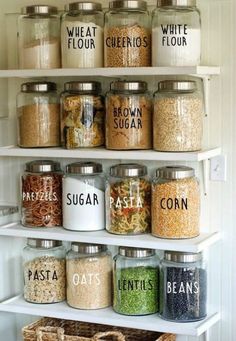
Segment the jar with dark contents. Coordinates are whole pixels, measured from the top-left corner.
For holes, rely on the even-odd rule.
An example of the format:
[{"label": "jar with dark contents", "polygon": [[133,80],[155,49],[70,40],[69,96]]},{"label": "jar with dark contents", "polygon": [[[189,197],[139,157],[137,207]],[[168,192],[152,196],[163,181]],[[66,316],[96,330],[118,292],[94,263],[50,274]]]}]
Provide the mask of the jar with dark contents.
[{"label": "jar with dark contents", "polygon": [[104,104],[104,99],[101,93],[101,84],[98,82],[69,82],[65,84],[65,90],[61,95],[61,136],[62,146],[68,149],[87,147],[96,147],[101,146],[105,143],[104,122],[105,111]]},{"label": "jar with dark contents", "polygon": [[38,161],[33,161],[26,164],[26,169],[22,177],[22,224],[27,227],[51,227],[62,226],[62,178],[63,174],[61,170],[60,163],[48,160],[36,160]]},{"label": "jar with dark contents", "polygon": [[189,253],[166,251],[163,259],[161,263],[161,276],[160,285],[161,295],[160,316],[168,321],[181,322],[192,322],[204,319],[207,314],[207,277],[206,266],[203,261],[202,253]]}]

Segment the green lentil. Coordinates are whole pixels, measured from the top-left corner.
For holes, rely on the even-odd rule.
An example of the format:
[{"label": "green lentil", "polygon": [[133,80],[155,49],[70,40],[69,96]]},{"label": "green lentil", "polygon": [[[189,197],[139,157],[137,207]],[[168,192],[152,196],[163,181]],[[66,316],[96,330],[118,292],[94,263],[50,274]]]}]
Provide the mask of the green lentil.
[{"label": "green lentil", "polygon": [[116,270],[113,277],[114,291],[113,307],[115,311],[121,314],[130,315],[144,315],[153,314],[158,311],[158,289],[159,269],[152,267],[136,267],[134,268],[128,268]]}]

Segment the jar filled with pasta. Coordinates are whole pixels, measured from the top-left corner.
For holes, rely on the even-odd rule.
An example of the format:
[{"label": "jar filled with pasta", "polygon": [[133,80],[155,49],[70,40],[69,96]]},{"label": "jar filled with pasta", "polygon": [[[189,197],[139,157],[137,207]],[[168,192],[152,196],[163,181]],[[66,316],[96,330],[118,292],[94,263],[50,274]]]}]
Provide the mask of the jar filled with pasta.
[{"label": "jar filled with pasta", "polygon": [[101,84],[98,82],[79,82],[75,81],[73,82],[69,82],[65,84],[65,90],[61,95],[61,138],[62,144],[65,148],[70,149],[85,147],[97,147],[103,145],[105,141],[104,126],[104,120],[105,112],[103,96],[101,94]]},{"label": "jar filled with pasta", "polygon": [[26,169],[22,177],[22,224],[27,227],[51,227],[62,226],[62,178],[63,174],[61,170],[60,163],[48,160],[36,160],[38,161],[33,161],[26,164]]},{"label": "jar filled with pasta", "polygon": [[106,189],[106,213],[107,211],[106,227],[107,231],[114,234],[125,235],[149,233],[151,228],[151,187],[149,178],[147,175],[147,170],[146,166],[135,164],[119,164],[110,168],[110,176],[107,182]]}]

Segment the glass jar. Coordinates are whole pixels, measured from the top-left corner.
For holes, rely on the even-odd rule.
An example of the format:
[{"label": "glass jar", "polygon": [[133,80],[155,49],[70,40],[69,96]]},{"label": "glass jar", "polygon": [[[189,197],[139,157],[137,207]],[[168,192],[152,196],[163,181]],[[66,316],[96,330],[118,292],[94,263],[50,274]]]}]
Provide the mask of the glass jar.
[{"label": "glass jar", "polygon": [[24,148],[55,147],[60,145],[60,109],[58,97],[56,92],[57,88],[55,83],[47,82],[29,82],[21,85],[21,91],[17,97],[18,132],[18,145]]},{"label": "glass jar", "polygon": [[36,160],[38,161],[33,161],[26,164],[26,169],[22,177],[22,224],[26,227],[51,227],[62,226],[62,178],[63,174],[60,168],[60,163],[48,160]]},{"label": "glass jar", "polygon": [[56,303],[65,300],[66,296],[66,280],[65,257],[65,249],[61,241],[35,239],[27,239],[27,245],[23,251],[24,284],[24,297],[26,301],[33,303]]},{"label": "glass jar", "polygon": [[22,14],[19,18],[18,23],[18,43],[19,65],[21,69],[46,69],[61,68],[60,38],[60,18],[56,7],[44,5],[34,5],[22,8]]},{"label": "glass jar", "polygon": [[63,226],[65,229],[79,231],[95,231],[105,229],[105,189],[104,178],[102,175],[102,165],[94,162],[82,162],[70,164],[66,168],[66,173],[63,179]]},{"label": "glass jar", "polygon": [[102,7],[100,3],[84,1],[72,3],[66,6],[66,12],[62,17],[61,35],[62,47],[62,68],[96,68],[103,67],[104,34],[103,30],[104,26],[104,15],[102,11]]},{"label": "glass jar", "polygon": [[101,84],[97,82],[69,82],[65,84],[65,90],[61,95],[61,136],[62,144],[65,148],[70,149],[84,147],[97,147],[103,145],[105,141],[104,126],[104,115],[105,117],[104,99],[101,95]]},{"label": "glass jar", "polygon": [[109,149],[121,150],[144,149],[152,149],[152,99],[150,94],[148,91],[146,82],[114,81],[110,86],[110,90],[106,97],[106,147]]},{"label": "glass jar", "polygon": [[179,166],[173,167],[169,166],[157,169],[156,175],[157,177],[153,179],[152,190],[152,234],[160,238],[181,239],[197,237],[200,232],[200,188],[198,179],[195,176],[195,171],[191,167]]},{"label": "glass jar", "polygon": [[194,81],[181,81],[170,80],[159,82],[158,86],[158,90],[154,95],[154,106],[153,129],[154,149],[159,151],[168,152],[180,152],[197,151],[202,148],[203,128],[204,104],[202,92],[197,87],[197,83]]},{"label": "glass jar", "polygon": [[126,315],[144,315],[153,314],[158,311],[159,291],[159,287],[158,283],[159,279],[159,259],[154,250],[125,247],[120,247],[118,255],[114,257],[113,278],[113,289],[114,293],[113,302],[113,308],[118,313]]},{"label": "glass jar", "polygon": [[189,253],[166,251],[163,260],[161,261],[160,292],[160,316],[168,321],[181,322],[194,322],[205,318],[207,314],[207,270],[201,253]]},{"label": "glass jar", "polygon": [[200,64],[201,56],[201,22],[200,13],[196,6],[196,0],[157,0],[157,9],[153,12],[152,27],[152,66],[195,66]]},{"label": "glass jar", "polygon": [[71,249],[67,254],[66,262],[67,276],[67,302],[71,307],[79,309],[99,309],[107,307],[111,305],[112,293],[112,258],[110,253],[105,245],[87,244],[73,242],[71,248]]},{"label": "glass jar", "polygon": [[106,67],[144,67],[151,66],[151,28],[150,17],[147,8],[147,4],[145,1],[137,0],[132,1],[121,0],[117,1],[111,1],[109,4],[109,10],[105,15],[104,43],[105,55],[104,61]]},{"label": "glass jar", "polygon": [[107,212],[106,227],[107,231],[114,234],[125,235],[149,233],[151,229],[151,187],[149,178],[147,175],[147,170],[146,166],[135,164],[119,164],[110,168],[110,176],[106,185],[106,214]]}]

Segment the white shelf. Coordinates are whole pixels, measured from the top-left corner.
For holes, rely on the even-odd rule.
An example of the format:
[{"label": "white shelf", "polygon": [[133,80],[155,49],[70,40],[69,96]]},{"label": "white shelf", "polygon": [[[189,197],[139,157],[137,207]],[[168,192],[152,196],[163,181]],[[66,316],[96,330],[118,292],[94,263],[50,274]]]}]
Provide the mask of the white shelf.
[{"label": "white shelf", "polygon": [[148,76],[171,75],[193,75],[201,77],[215,75],[220,75],[220,67],[216,66],[193,66],[191,67],[148,67],[126,68],[91,68],[69,69],[56,69],[42,70],[38,69],[30,70],[0,70],[0,78],[25,78],[48,77],[77,77],[81,76],[102,77],[110,77],[133,76],[141,76],[145,75]]},{"label": "white shelf", "polygon": [[20,148],[16,146],[6,146],[4,147],[0,147],[0,156],[28,157],[65,158],[92,159],[121,160],[138,160],[142,161],[146,160],[151,161],[189,161],[194,162],[206,160],[212,158],[221,154],[221,148],[217,147],[217,148],[208,149],[197,152],[173,153],[161,152],[157,152],[153,150],[149,150],[143,151],[144,150],[130,151],[120,151],[106,150],[105,148],[83,149],[68,150],[60,148],[42,148],[28,149]]},{"label": "white shelf", "polygon": [[0,311],[5,312],[24,314],[35,316],[41,316],[64,319],[84,322],[97,323],[116,326],[162,332],[193,336],[199,336],[206,331],[220,320],[220,315],[217,313],[210,315],[203,321],[191,323],[176,323],[163,320],[156,315],[136,317],[131,317],[120,315],[115,313],[112,308],[100,309],[99,311],[93,310],[79,310],[71,308],[64,302],[55,304],[46,305],[32,304],[25,302],[22,296],[17,296],[5,301],[0,304]]},{"label": "white shelf", "polygon": [[40,228],[35,229],[23,227],[20,223],[12,223],[10,224],[0,226],[0,236],[8,236],[26,238],[36,238],[69,241],[73,242],[74,241],[89,243],[96,243],[101,244],[121,246],[138,247],[143,248],[147,247],[159,250],[180,251],[185,252],[200,252],[209,247],[220,240],[220,235],[218,232],[212,233],[204,233],[196,238],[185,240],[172,240],[156,238],[150,235],[126,236],[113,235],[105,231],[89,232],[79,232],[69,231],[62,228],[50,228],[46,229]]}]

